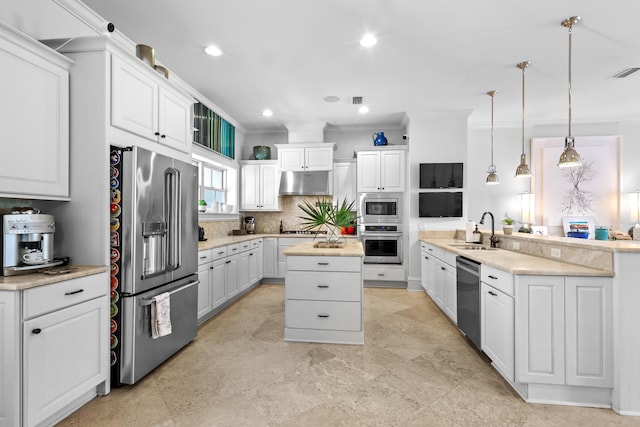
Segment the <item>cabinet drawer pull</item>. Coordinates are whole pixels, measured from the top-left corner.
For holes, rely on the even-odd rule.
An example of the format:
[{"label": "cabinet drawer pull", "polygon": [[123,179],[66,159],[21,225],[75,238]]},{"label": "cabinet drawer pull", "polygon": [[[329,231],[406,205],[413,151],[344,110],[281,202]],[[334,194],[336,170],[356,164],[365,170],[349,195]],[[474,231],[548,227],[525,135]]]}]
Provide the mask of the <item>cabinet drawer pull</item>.
[{"label": "cabinet drawer pull", "polygon": [[43,331],[39,328],[36,328],[32,330],[32,333],[35,334],[39,334]]},{"label": "cabinet drawer pull", "polygon": [[443,271],[447,269],[444,267],[440,267],[442,271],[443,269]]},{"label": "cabinet drawer pull", "polygon": [[379,273],[376,275],[381,276],[385,276],[385,273]]},{"label": "cabinet drawer pull", "polygon": [[159,136],[161,134],[159,132],[155,132],[154,134],[155,136]]},{"label": "cabinet drawer pull", "polygon": [[220,251],[216,254],[220,255],[224,254],[224,251]]},{"label": "cabinet drawer pull", "polygon": [[329,288],[329,285],[323,284],[318,284],[317,287],[320,288]]},{"label": "cabinet drawer pull", "polygon": [[252,251],[249,255],[249,256],[253,256],[254,254]]},{"label": "cabinet drawer pull", "polygon": [[330,264],[327,262],[319,262],[316,264],[326,266]]},{"label": "cabinet drawer pull", "polygon": [[67,296],[76,294],[80,293],[84,291],[83,289],[80,289],[78,290],[67,292],[64,294],[67,295]]},{"label": "cabinet drawer pull", "polygon": [[432,248],[428,248],[428,251],[433,251],[433,249]]},{"label": "cabinet drawer pull", "polygon": [[497,294],[491,291],[488,291],[489,294],[493,296],[497,296]]},{"label": "cabinet drawer pull", "polygon": [[199,259],[205,259],[208,257],[206,256],[200,256]]},{"label": "cabinet drawer pull", "polygon": [[497,280],[497,277],[496,277],[492,275],[488,275],[488,277],[492,279]]},{"label": "cabinet drawer pull", "polygon": [[239,248],[232,248],[232,251],[235,251]]},{"label": "cabinet drawer pull", "polygon": [[231,263],[231,260],[228,260],[224,263],[228,264]]},{"label": "cabinet drawer pull", "polygon": [[329,314],[318,314],[317,316],[320,318],[328,318],[329,316]]},{"label": "cabinet drawer pull", "polygon": [[429,258],[427,256],[423,257],[427,260],[429,260]]},{"label": "cabinet drawer pull", "polygon": [[167,135],[163,134],[159,136],[162,138],[166,138],[166,136]]}]

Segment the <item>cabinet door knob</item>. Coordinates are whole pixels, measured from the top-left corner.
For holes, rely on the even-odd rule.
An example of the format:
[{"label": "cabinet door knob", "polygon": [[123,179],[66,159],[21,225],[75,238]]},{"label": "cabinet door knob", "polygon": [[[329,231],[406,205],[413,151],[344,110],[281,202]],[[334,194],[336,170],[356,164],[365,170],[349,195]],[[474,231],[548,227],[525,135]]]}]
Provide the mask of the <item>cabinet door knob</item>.
[{"label": "cabinet door knob", "polygon": [[35,334],[39,334],[43,331],[39,328],[36,328],[32,330],[32,333]]},{"label": "cabinet door knob", "polygon": [[159,136],[162,138],[166,138],[166,135],[163,134]]},{"label": "cabinet door knob", "polygon": [[155,136],[159,136],[161,134],[159,132],[155,132],[154,134]]}]

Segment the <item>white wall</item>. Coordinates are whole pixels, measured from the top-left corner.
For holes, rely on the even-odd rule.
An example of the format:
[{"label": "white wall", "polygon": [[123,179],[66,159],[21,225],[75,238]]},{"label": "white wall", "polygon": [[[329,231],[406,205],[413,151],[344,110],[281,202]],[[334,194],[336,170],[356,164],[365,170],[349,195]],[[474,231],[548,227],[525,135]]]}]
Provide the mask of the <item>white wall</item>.
[{"label": "white wall", "polygon": [[247,132],[244,136],[244,140],[242,145],[237,147],[236,151],[238,160],[254,160],[253,151],[253,146],[265,145],[270,147],[271,153],[271,159],[277,159],[277,150],[274,144],[284,144],[288,143],[288,134],[286,130],[281,131],[259,132]]},{"label": "white wall", "polygon": [[334,160],[354,159],[354,148],[361,147],[373,146],[373,132],[383,132],[388,141],[388,145],[407,145],[407,141],[402,138],[406,131],[406,127],[401,125],[382,125],[378,126],[373,125],[369,126],[326,126],[324,133],[324,142],[336,142],[336,149],[334,153]]}]

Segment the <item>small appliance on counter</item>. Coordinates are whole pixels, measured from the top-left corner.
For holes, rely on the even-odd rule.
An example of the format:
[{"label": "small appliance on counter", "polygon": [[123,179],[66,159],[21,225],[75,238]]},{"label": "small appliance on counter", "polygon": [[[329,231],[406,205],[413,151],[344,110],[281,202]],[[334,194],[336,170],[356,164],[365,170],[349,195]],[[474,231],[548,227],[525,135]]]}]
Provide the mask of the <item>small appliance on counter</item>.
[{"label": "small appliance on counter", "polygon": [[245,222],[245,229],[248,235],[249,234],[255,234],[255,217],[251,216],[246,216],[244,220]]},{"label": "small appliance on counter", "polygon": [[7,276],[38,272],[54,266],[62,265],[64,261],[60,259],[54,259],[53,249],[54,243],[55,221],[53,215],[41,214],[38,208],[26,207],[12,208],[10,214],[1,215],[3,231],[2,245],[0,249],[0,256],[2,260],[1,276]]},{"label": "small appliance on counter", "polygon": [[207,241],[207,239],[205,236],[205,232],[203,227],[199,226],[198,227],[198,241]]},{"label": "small appliance on counter", "polygon": [[467,221],[465,225],[465,242],[472,243],[470,242],[475,242],[474,230],[478,227],[474,221]]}]

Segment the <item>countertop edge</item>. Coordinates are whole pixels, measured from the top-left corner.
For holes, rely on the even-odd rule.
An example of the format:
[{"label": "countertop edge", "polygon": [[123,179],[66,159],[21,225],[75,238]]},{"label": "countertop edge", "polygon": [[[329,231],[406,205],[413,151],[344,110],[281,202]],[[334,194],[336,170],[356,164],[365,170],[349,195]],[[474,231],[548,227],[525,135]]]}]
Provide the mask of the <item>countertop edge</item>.
[{"label": "countertop edge", "polygon": [[12,276],[4,276],[0,277],[0,291],[19,291],[60,282],[97,274],[108,271],[108,267],[104,266],[70,265],[63,267],[57,267],[50,269],[53,271],[63,270],[67,269],[72,271],[68,273],[54,275],[42,273],[34,273]]},{"label": "countertop edge", "polygon": [[[223,236],[208,238],[208,240],[198,242],[198,251],[213,249],[224,246],[243,242],[261,238],[275,237],[280,238],[312,238],[317,235],[316,240],[324,240],[324,235],[291,234],[267,233],[260,234],[256,233],[257,234],[235,235]],[[359,240],[357,235],[350,235],[348,236],[342,236],[348,240]]]},{"label": "countertop edge", "polygon": [[[516,275],[537,275],[560,276],[583,276],[606,277],[613,277],[614,273],[610,271],[581,266],[576,264],[569,263],[503,249],[496,251],[490,251],[464,250],[450,245],[455,244],[464,244],[465,242],[461,240],[449,239],[423,239],[419,241],[431,244],[449,252],[464,256],[485,265]],[[512,264],[519,261],[529,263],[537,263],[541,266],[519,266]]]}]

